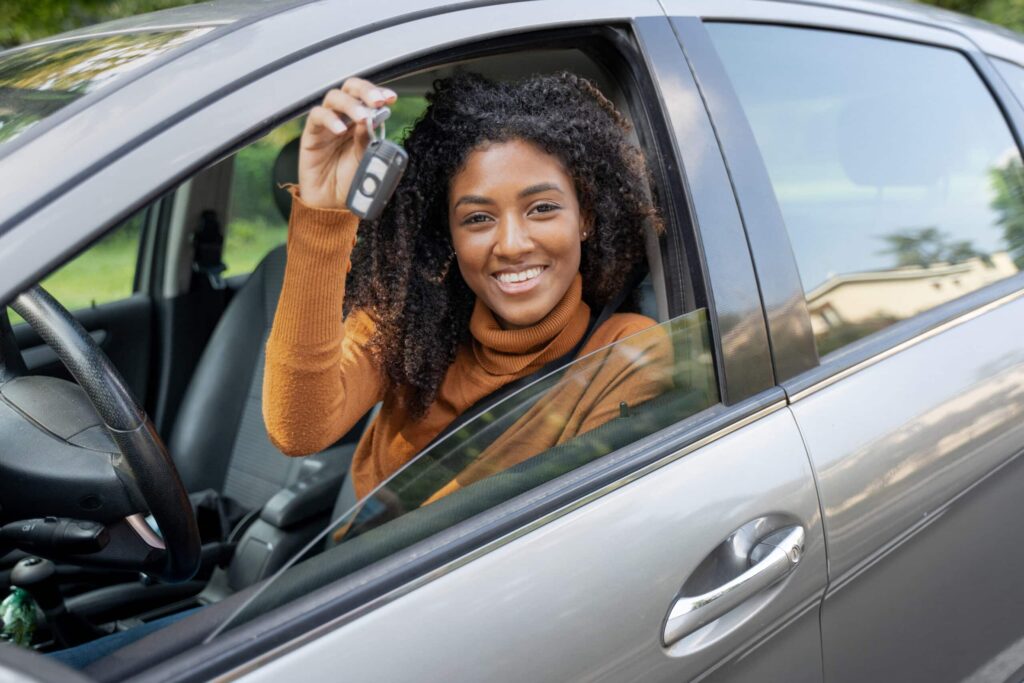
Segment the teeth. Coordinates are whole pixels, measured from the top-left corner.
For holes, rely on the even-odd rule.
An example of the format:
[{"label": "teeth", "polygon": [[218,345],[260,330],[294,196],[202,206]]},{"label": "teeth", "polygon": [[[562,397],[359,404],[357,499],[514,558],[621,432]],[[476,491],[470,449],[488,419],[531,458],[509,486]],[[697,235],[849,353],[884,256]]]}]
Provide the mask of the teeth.
[{"label": "teeth", "polygon": [[500,282],[509,283],[521,282],[535,278],[543,271],[543,267],[536,267],[515,273],[500,273],[495,276]]}]

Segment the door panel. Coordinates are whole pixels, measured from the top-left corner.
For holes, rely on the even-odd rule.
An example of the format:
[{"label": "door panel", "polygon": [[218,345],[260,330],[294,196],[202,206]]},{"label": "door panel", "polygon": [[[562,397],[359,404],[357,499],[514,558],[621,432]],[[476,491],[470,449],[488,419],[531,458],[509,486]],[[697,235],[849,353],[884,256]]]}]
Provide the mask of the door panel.
[{"label": "door panel", "polygon": [[[791,413],[777,403],[774,412],[545,524],[306,644],[246,675],[246,681],[274,681],[299,667],[313,680],[344,674],[354,680],[427,680],[558,681],[584,680],[633,681],[688,680],[714,668],[722,680],[759,679],[769,670],[780,680],[819,680],[821,672],[817,606],[825,584],[825,558],[818,504],[810,468]],[[666,613],[683,585],[726,538],[749,521],[768,515],[805,527],[805,556],[788,576],[669,648],[660,643]]]},{"label": "door panel", "polygon": [[[100,347],[122,374],[140,404],[145,400],[148,384],[149,362],[151,352],[152,310],[150,296],[140,293],[136,293],[130,297],[74,311],[75,317],[100,345]],[[60,377],[72,381],[69,374],[50,349],[43,344],[39,336],[25,322],[14,326],[15,335],[24,355],[30,373]]]},{"label": "door panel", "polygon": [[[792,407],[818,475],[829,550],[830,591],[822,613],[827,680],[866,680],[877,670],[909,680],[956,680],[988,661],[1024,635],[1020,614],[1024,599],[1024,558],[1018,550],[1019,520],[1024,518],[1024,470],[1016,461],[973,490],[969,487],[1019,454],[1024,444],[1024,298],[1015,299],[894,354],[827,387],[798,396]],[[854,662],[865,652],[874,653],[856,666]]]}]

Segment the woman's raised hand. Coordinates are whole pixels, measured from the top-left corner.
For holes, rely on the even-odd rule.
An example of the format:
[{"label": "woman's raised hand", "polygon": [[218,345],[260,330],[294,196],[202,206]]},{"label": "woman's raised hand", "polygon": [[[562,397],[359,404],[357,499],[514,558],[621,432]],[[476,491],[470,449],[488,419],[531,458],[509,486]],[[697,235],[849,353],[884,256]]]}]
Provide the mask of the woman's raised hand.
[{"label": "woman's raised hand", "polygon": [[[370,124],[368,120],[374,109],[395,103],[397,96],[393,91],[379,87],[368,81],[354,77],[346,80],[341,88],[328,91],[321,104],[310,110],[300,143],[298,177],[302,200],[307,205],[318,208],[344,208],[353,176],[370,141]],[[352,121],[347,127],[341,118],[342,113]]]}]

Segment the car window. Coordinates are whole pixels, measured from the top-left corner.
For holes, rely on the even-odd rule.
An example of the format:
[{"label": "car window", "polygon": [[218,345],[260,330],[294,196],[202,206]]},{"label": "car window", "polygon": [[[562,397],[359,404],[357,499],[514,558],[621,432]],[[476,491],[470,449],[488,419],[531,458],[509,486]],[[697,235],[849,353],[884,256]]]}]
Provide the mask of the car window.
[{"label": "car window", "polygon": [[[337,547],[337,562],[332,562],[331,581],[362,568],[430,536],[700,412],[719,402],[707,310],[702,308],[663,323],[654,325],[583,357],[511,394],[455,431],[425,449],[356,504],[335,511],[338,516],[324,533]],[[261,594],[274,582],[263,585]],[[606,387],[593,393],[594,386]]]},{"label": "car window", "polygon": [[1014,63],[993,57],[992,63],[1007,82],[1014,95],[1023,106],[1024,104],[1024,68]]},{"label": "car window", "polygon": [[[44,288],[69,310],[78,310],[129,297],[134,291],[141,239],[148,209],[142,209],[84,251],[43,279],[40,283]],[[22,318],[12,310],[10,314],[12,324],[22,322]]]},{"label": "car window", "polygon": [[[275,178],[275,165],[286,146],[292,144],[291,155],[297,154],[295,146],[305,124],[304,116],[282,124],[260,139],[239,151],[234,157],[229,214],[222,259],[226,267],[223,276],[228,277],[250,273],[269,251],[285,242],[287,231],[287,217],[279,207],[275,197],[275,188],[280,181],[297,182],[297,157],[289,156],[287,165],[288,178]],[[393,108],[391,117],[386,124],[385,131],[388,138],[400,143],[409,127],[426,107],[426,100],[421,96],[403,96]]]},{"label": "car window", "polygon": [[791,239],[819,352],[822,356],[895,323],[1017,273],[1024,263],[1024,186],[1020,153],[997,105],[969,61],[957,51],[853,34],[776,26],[712,23],[707,26],[746,114],[765,163]]},{"label": "car window", "polygon": [[56,112],[90,92],[100,89],[162,55],[207,33],[212,28],[200,28],[116,34],[32,45],[8,51],[0,56],[0,148]]}]

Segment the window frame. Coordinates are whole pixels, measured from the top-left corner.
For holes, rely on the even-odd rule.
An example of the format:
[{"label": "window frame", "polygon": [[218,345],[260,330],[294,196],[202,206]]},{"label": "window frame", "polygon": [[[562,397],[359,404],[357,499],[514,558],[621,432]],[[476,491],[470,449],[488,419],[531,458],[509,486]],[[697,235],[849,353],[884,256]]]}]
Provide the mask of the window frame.
[{"label": "window frame", "polygon": [[[478,30],[469,30],[463,42],[452,48],[432,50],[427,57],[408,59],[367,72],[368,78],[381,80],[437,63],[552,44],[589,33],[608,33],[610,24],[630,27],[632,38],[619,46],[629,82],[619,84],[628,101],[644,153],[657,152],[659,158],[651,159],[655,189],[667,219],[669,235],[678,245],[662,252],[667,277],[686,278],[696,269],[707,287],[707,306],[722,402],[424,540],[345,578],[317,586],[315,593],[291,601],[217,637],[216,643],[191,649],[152,670],[164,675],[180,674],[198,680],[262,658],[269,649],[294,643],[372,610],[383,603],[547,523],[748,424],[784,408],[784,393],[773,385],[763,313],[753,287],[754,275],[732,192],[720,155],[706,155],[714,146],[710,121],[702,107],[694,115],[693,102],[700,102],[692,76],[673,30],[663,15],[613,20],[597,15],[584,19],[590,26],[512,28],[517,34],[484,41]],[[318,97],[292,109],[261,130],[248,133],[249,141],[314,103]],[[226,616],[238,603],[229,599],[206,610],[212,621]],[[677,315],[685,294],[670,279],[666,286],[678,292],[670,302],[670,315]],[[689,253],[689,273],[683,274],[679,253]],[[662,91],[660,81],[665,78],[675,86]],[[221,149],[218,159],[238,148]],[[699,225],[711,226],[701,234]]]},{"label": "window frame", "polygon": [[963,35],[937,27],[849,11],[817,8],[789,8],[782,17],[755,10],[740,2],[744,12],[706,12],[702,20],[671,19],[684,42],[720,137],[721,149],[730,167],[765,302],[775,373],[790,400],[799,400],[859,370],[1024,293],[1024,272],[994,283],[900,321],[819,358],[791,243],[762,157],[745,115],[704,23],[752,24],[826,31],[894,40],[955,51],[967,59],[1003,116],[1012,137],[1024,156],[1024,110],[983,52]]}]

